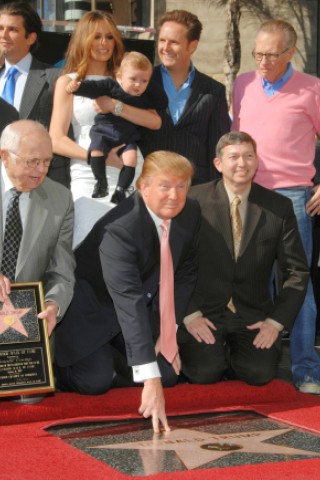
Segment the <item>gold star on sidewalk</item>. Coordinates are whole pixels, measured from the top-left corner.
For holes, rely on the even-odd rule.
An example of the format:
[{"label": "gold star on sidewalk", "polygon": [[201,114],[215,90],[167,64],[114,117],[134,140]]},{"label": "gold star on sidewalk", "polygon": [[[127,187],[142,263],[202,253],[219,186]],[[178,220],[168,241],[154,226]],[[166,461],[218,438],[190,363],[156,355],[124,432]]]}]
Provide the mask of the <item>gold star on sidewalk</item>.
[{"label": "gold star on sidewalk", "polygon": [[0,335],[4,333],[7,329],[11,328],[15,330],[28,338],[28,334],[21,320],[24,315],[32,309],[28,308],[19,308],[15,309],[15,308],[8,296],[8,298],[4,302],[2,308],[0,312]]},{"label": "gold star on sidewalk", "polygon": [[218,434],[203,432],[191,429],[179,429],[155,435],[152,440],[140,441],[107,445],[101,445],[89,448],[116,449],[133,449],[141,451],[145,450],[160,451],[170,450],[175,452],[187,469],[194,469],[235,452],[266,454],[301,455],[306,455],[319,456],[319,453],[278,445],[267,443],[263,443],[267,440],[288,432],[293,430],[285,427],[284,429],[258,431],[240,432],[224,434]]}]

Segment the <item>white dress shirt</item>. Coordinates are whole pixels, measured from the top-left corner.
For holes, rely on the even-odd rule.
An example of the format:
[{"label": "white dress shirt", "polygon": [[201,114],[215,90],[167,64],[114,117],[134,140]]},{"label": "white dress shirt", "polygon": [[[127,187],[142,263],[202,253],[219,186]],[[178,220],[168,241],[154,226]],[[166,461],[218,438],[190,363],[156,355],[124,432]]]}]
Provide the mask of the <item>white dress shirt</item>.
[{"label": "white dress shirt", "polygon": [[13,106],[19,111],[23,94],[27,79],[30,69],[32,61],[32,55],[29,53],[24,57],[16,64],[12,65],[5,59],[5,66],[4,70],[1,75],[0,80],[0,96],[1,96],[7,79],[8,71],[12,66],[16,67],[18,71],[15,76],[16,85],[15,87],[14,102]]},{"label": "white dress shirt", "polygon": [[[3,239],[4,237],[5,225],[7,208],[12,194],[11,190],[14,186],[8,176],[5,167],[1,164],[1,182],[2,190],[1,188],[2,193],[3,221]],[[23,230],[24,230],[26,223],[29,208],[30,200],[30,192],[24,192],[20,195],[19,202],[19,208],[22,225]]]}]

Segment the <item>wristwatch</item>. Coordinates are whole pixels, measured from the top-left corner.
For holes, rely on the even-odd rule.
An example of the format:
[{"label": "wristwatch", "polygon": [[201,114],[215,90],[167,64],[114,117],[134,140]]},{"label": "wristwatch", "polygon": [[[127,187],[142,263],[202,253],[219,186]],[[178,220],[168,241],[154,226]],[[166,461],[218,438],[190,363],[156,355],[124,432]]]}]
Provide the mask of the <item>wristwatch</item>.
[{"label": "wristwatch", "polygon": [[124,103],[120,101],[119,101],[115,104],[114,109],[114,115],[119,116],[122,112],[124,107]]}]

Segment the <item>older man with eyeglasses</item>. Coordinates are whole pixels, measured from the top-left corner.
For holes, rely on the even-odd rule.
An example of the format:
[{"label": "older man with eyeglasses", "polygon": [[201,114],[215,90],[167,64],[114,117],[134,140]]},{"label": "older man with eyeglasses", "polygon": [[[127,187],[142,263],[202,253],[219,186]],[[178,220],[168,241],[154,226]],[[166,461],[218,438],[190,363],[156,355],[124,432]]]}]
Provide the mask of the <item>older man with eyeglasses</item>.
[{"label": "older man with eyeglasses", "polygon": [[[268,20],[261,25],[256,38],[255,48],[252,53],[258,71],[240,75],[236,81],[233,94],[233,122],[232,129],[245,131],[253,137],[258,145],[259,165],[255,178],[255,182],[284,195],[292,200],[300,232],[309,264],[312,256],[312,217],[320,214],[320,189],[313,182],[315,171],[314,163],[316,134],[320,133],[320,80],[313,76],[294,70],[290,62],[296,50],[297,35],[291,24],[281,20]],[[310,280],[304,303],[297,317],[290,335],[290,344],[293,381],[299,390],[306,393],[320,394],[320,358],[314,349],[316,330],[316,307],[312,285]]]},{"label": "older man with eyeglasses", "polygon": [[1,173],[0,196],[0,302],[4,301],[10,292],[11,284],[17,282],[43,282],[45,309],[39,314],[39,318],[46,318],[50,335],[69,306],[73,293],[75,263],[72,251],[72,239],[74,210],[72,196],[68,189],[46,177],[52,156],[52,143],[49,134],[41,124],[30,120],[20,120],[9,125],[3,130],[0,141],[0,153],[1,157],[0,168]]}]

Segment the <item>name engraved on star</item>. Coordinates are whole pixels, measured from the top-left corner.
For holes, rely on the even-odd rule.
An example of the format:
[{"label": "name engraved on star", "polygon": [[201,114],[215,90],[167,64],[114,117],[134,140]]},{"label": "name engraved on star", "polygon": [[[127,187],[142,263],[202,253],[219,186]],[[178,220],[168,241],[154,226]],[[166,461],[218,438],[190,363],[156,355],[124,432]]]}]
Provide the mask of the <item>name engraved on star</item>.
[{"label": "name engraved on star", "polygon": [[208,443],[210,444],[200,445],[200,448],[207,450],[222,451],[231,451],[240,450],[244,447],[243,446],[234,444],[224,443]]},{"label": "name engraved on star", "polygon": [[[178,429],[155,436],[150,440],[111,444],[98,445],[89,448],[117,450],[139,450],[140,455],[144,455],[144,451],[152,451],[154,455],[156,451],[171,451],[175,453],[186,469],[192,469],[202,467],[207,464],[241,450],[241,453],[257,454],[262,455],[276,455],[295,456],[299,455],[317,457],[319,453],[306,450],[269,443],[267,441],[293,430],[289,428],[278,428],[280,429],[270,430],[240,432],[236,432],[228,434],[214,434],[191,429]],[[237,444],[226,440],[238,440]]]}]

